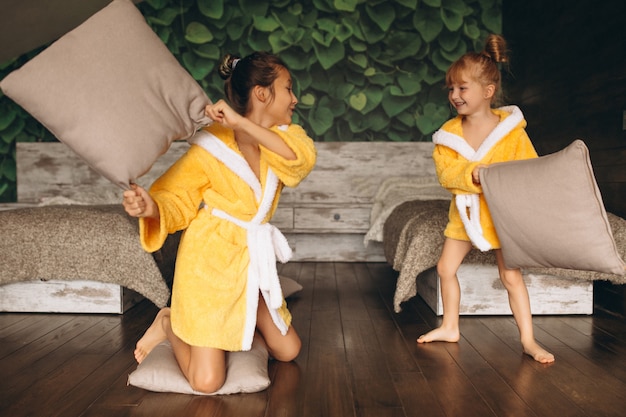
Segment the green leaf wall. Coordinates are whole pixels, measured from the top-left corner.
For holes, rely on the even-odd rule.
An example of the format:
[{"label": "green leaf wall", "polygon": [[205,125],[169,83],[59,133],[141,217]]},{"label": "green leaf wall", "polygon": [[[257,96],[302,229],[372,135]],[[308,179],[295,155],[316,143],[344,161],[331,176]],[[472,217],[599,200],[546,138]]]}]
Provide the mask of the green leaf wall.
[{"label": "green leaf wall", "polygon": [[[300,100],[293,120],[303,125],[316,141],[427,141],[435,130],[451,116],[443,83],[444,74],[450,63],[467,51],[481,49],[487,33],[501,33],[501,0],[303,0],[299,2],[287,0],[145,0],[138,5],[147,21],[181,63],[202,86],[213,101],[223,97],[223,83],[216,71],[219,58],[227,52],[244,56],[255,50],[265,50],[278,54],[290,68],[295,82],[294,89]],[[53,136],[17,105],[0,93],[0,201],[15,201],[15,141],[53,141]],[[0,66],[0,79],[17,68],[39,51],[35,51]]]}]

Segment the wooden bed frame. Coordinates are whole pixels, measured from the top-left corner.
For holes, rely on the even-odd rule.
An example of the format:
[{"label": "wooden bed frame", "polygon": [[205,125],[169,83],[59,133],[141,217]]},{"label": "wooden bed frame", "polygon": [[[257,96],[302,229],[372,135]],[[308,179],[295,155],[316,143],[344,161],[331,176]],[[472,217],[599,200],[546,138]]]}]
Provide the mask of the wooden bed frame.
[{"label": "wooden bed frame", "polygon": [[[281,229],[289,241],[294,253],[293,261],[362,261],[385,262],[381,245],[371,244],[366,247],[363,243],[363,238],[368,229],[372,198],[384,178],[388,175],[431,175],[433,169],[430,159],[433,143],[385,143],[344,142],[340,143],[317,143],[318,161],[315,169],[298,188],[284,190],[279,207],[272,223]],[[37,206],[43,203],[56,203],[87,202],[91,204],[116,204],[121,202],[121,190],[92,169],[63,143],[17,143],[17,203],[0,204],[0,210]],[[14,283],[0,286],[0,311],[123,313],[141,298],[137,293],[115,284],[89,281],[44,281],[33,276],[33,281]],[[186,151],[187,142],[176,142],[154,165],[150,171],[137,182],[146,188]]]},{"label": "wooden bed frame", "polygon": [[[392,177],[434,176],[435,172],[431,157],[433,144],[429,142],[329,142],[316,143],[318,153],[317,166],[297,188],[284,190],[278,209],[272,222],[285,234],[293,250],[293,261],[366,262],[386,262],[381,243],[375,242],[364,245],[364,237],[370,227],[370,216],[374,197],[385,179]],[[18,202],[0,205],[0,210],[39,205],[48,198],[71,201],[87,201],[91,204],[114,204],[121,201],[121,190],[94,171],[62,143],[17,143]],[[103,283],[83,284],[82,289],[106,286],[108,291],[94,291],[97,297],[88,297],[71,305],[45,302],[55,298],[53,294],[58,291],[58,283],[36,281],[1,286],[2,296],[7,302],[0,306],[0,311],[110,312],[122,313],[137,300],[137,294],[118,286]],[[177,142],[158,160],[150,171],[137,182],[146,188],[176,160],[184,153],[188,146],[185,142]],[[422,278],[419,293],[437,313],[439,309],[437,276],[431,272]],[[590,282],[579,282],[576,295],[579,299],[584,294],[584,310],[551,311],[554,314],[590,314],[592,310],[592,286]],[[464,303],[471,305],[483,303],[492,296],[485,284],[475,281],[476,293],[481,296],[479,302],[464,293]],[[508,305],[505,310],[492,308],[485,313],[470,307],[465,309],[467,314],[509,314]],[[562,304],[571,299],[572,293],[563,292]],[[103,296],[113,306],[103,309]],[[32,303],[36,290],[38,305]]]}]

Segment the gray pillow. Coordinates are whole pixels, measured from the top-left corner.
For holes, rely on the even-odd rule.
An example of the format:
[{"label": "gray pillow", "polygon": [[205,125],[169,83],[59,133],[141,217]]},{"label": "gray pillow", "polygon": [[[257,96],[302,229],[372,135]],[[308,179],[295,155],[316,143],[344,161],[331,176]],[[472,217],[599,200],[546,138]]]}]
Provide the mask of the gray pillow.
[{"label": "gray pillow", "polygon": [[163,43],[147,24],[139,11],[130,0],[115,0],[79,26],[59,39],[26,64],[0,81],[2,91],[31,114],[101,174],[123,188],[148,171],[156,159],[166,151],[173,140],[185,139],[193,135],[198,128],[211,122],[204,114],[204,108],[210,102],[203,90],[181,66]]},{"label": "gray pillow", "polygon": [[507,266],[511,268],[532,267],[544,267],[594,271],[620,275],[625,275],[625,265],[620,256],[614,240],[600,192],[595,181],[587,147],[582,140],[577,140],[559,152],[533,159],[494,164],[481,171],[481,183],[501,244],[503,257]]},{"label": "gray pillow", "polygon": [[[170,392],[201,395],[209,395],[193,390],[181,371],[174,356],[170,343],[166,341],[154,348],[141,364],[129,375],[128,384],[155,392]],[[262,391],[270,385],[270,380],[268,374],[268,354],[267,347],[262,339],[256,334],[250,351],[234,352],[227,352],[227,368],[225,384],[217,391],[210,395],[242,393],[248,393]],[[287,298],[302,290],[302,286],[291,278],[279,276],[284,297]]]},{"label": "gray pillow", "polygon": [[160,392],[169,392],[200,395],[213,395],[257,392],[266,389],[270,384],[268,373],[268,351],[262,339],[255,335],[251,350],[240,352],[227,352],[226,379],[224,385],[217,391],[211,394],[204,393],[193,390],[177,364],[170,343],[166,341],[156,346],[137,368],[129,375],[128,384],[151,391]]}]

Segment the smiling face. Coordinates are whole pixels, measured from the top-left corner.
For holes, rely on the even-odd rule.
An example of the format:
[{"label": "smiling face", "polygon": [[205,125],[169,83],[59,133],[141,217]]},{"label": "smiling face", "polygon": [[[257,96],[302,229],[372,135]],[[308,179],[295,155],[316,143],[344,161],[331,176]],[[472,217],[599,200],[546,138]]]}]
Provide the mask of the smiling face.
[{"label": "smiling face", "polygon": [[482,54],[471,52],[465,54],[451,65],[446,74],[446,84],[449,90],[448,99],[460,115],[470,115],[478,111],[489,109],[496,99],[497,101],[500,88],[500,73],[494,61],[490,58]]},{"label": "smiling face", "polygon": [[460,79],[453,82],[448,87],[448,98],[451,104],[456,110],[459,115],[469,115],[490,106],[491,100],[491,95],[489,91],[489,86],[485,87],[470,77],[463,75]]},{"label": "smiling face", "polygon": [[267,87],[266,91],[269,97],[265,103],[264,114],[264,118],[268,127],[278,125],[290,124],[292,120],[293,112],[298,101],[292,90],[292,79],[289,72],[286,68],[282,67],[278,71],[278,75],[271,87]]}]

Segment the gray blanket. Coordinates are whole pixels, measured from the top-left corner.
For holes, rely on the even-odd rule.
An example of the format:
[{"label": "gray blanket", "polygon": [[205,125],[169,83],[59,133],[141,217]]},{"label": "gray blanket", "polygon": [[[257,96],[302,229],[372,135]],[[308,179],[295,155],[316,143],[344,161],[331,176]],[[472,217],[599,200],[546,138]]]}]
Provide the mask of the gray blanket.
[{"label": "gray blanket", "polygon": [[[394,308],[396,312],[401,311],[401,304],[417,294],[416,277],[422,272],[435,266],[440,256],[444,240],[443,231],[448,221],[449,200],[432,200],[430,201],[411,201],[403,203],[396,207],[386,221],[383,230],[383,246],[386,259],[399,274],[394,297]],[[626,276],[622,276],[604,273],[556,268],[530,268],[523,271],[527,273],[542,274],[589,280],[607,280],[617,284],[626,283]],[[622,258],[626,260],[626,220],[607,212],[614,238]],[[474,264],[496,264],[494,252],[481,252],[473,248],[463,262]]]},{"label": "gray blanket", "polygon": [[175,241],[168,242],[162,251],[152,254],[145,252],[140,245],[137,220],[127,216],[120,204],[112,205],[70,205],[34,207],[0,211],[0,284],[31,280],[87,280],[118,284],[138,292],[160,307],[167,305],[170,294],[169,282],[173,274],[173,262],[177,245]]}]

